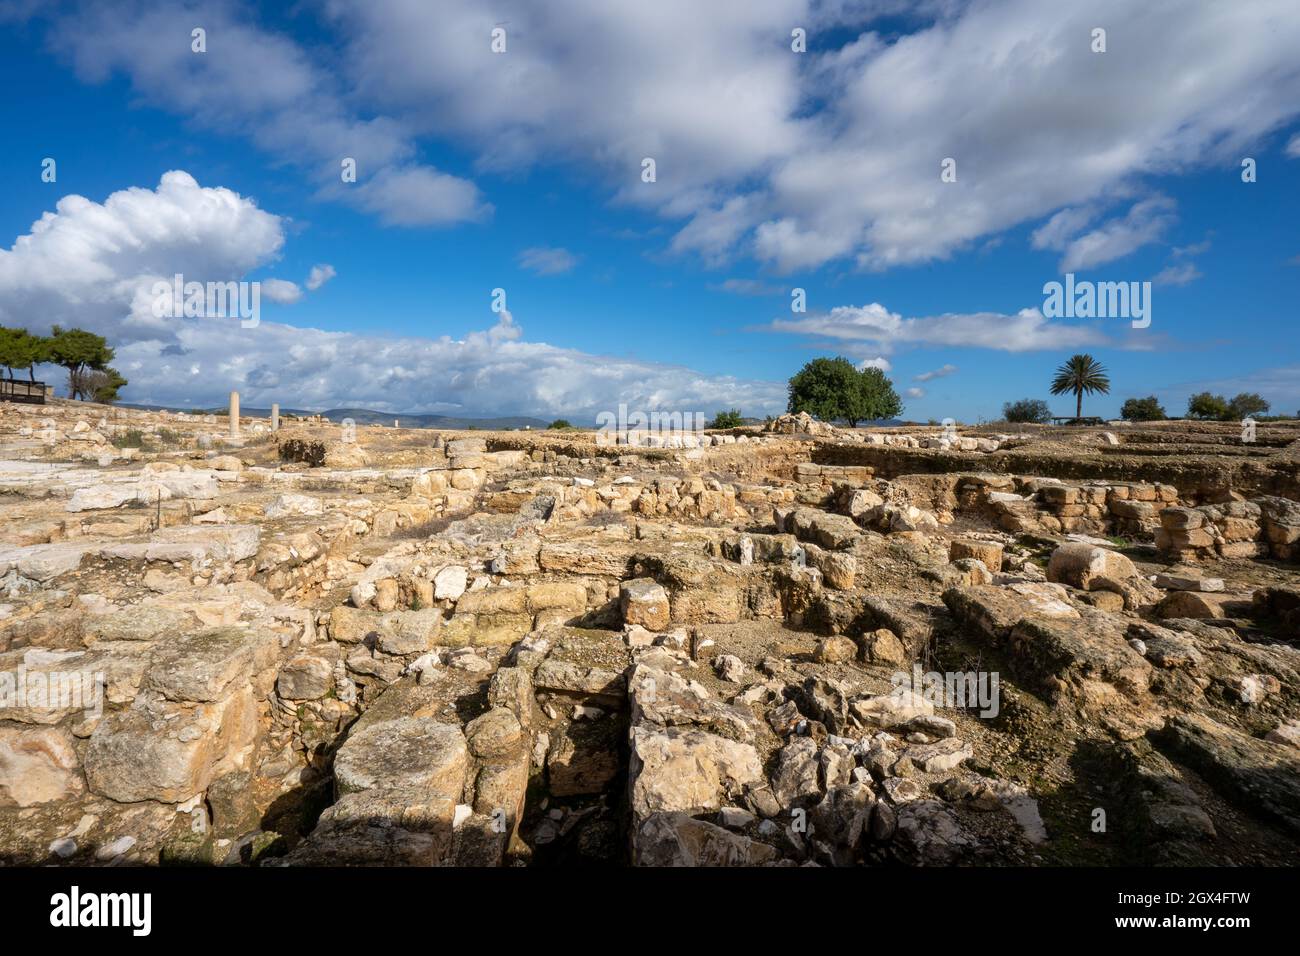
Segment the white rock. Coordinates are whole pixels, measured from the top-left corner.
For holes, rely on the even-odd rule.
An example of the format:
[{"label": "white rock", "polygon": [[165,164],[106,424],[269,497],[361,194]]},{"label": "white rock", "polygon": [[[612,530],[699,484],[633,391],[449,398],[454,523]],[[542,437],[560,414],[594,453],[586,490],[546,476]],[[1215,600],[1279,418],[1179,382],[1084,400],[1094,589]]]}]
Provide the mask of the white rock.
[{"label": "white rock", "polygon": [[468,570],[465,566],[453,565],[441,569],[434,579],[434,596],[436,600],[457,600],[466,592],[468,580]]}]

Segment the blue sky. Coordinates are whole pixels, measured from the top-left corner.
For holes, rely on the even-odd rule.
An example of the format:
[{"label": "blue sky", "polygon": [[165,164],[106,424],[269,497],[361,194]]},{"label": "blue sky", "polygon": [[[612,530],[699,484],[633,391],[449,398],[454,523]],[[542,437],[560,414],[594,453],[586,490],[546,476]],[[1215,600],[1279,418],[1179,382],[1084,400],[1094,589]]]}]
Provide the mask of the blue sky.
[{"label": "blue sky", "polygon": [[[501,0],[489,15],[470,2],[272,5],[0,2],[1,153],[0,322],[43,330],[55,322],[95,328],[116,344],[128,401],[211,405],[238,387],[248,404],[591,418],[622,403],[645,409],[780,412],[786,379],[811,357],[839,354],[887,368],[913,420],[995,418],[1006,399],[1046,398],[1060,414],[1073,406],[1046,393],[1051,371],[1074,351],[1089,351],[1111,370],[1112,395],[1086,401],[1086,410],[1114,416],[1125,397],[1155,393],[1177,414],[1192,391],[1261,391],[1278,412],[1300,410],[1300,188],[1300,11],[1292,2],[1088,4],[763,0],[748,3],[627,5],[561,0],[543,17],[521,0]],[[279,302],[265,296],[257,328],[220,318],[150,321],[139,290],[178,271],[198,281],[279,280]],[[1133,330],[1128,319],[1044,319],[1042,286],[1069,271],[1084,281],[1153,282],[1151,327]],[[343,183],[336,172],[343,156],[358,159],[358,182]],[[808,30],[808,53],[790,50],[791,27]],[[807,313],[791,314],[790,289],[807,290]],[[505,28],[507,52],[492,54],[490,31]],[[940,162],[956,158],[957,182],[941,182]],[[656,182],[641,182],[643,157],[656,158]],[[490,310],[494,288],[506,290],[507,314]],[[1105,53],[1090,49],[1095,26],[1107,29]],[[1255,159],[1257,182],[1242,182],[1242,158]],[[191,50],[193,27],[206,29],[206,52]],[[333,274],[313,289],[305,281],[317,265]],[[57,180],[42,182],[43,159],[56,160]]]}]

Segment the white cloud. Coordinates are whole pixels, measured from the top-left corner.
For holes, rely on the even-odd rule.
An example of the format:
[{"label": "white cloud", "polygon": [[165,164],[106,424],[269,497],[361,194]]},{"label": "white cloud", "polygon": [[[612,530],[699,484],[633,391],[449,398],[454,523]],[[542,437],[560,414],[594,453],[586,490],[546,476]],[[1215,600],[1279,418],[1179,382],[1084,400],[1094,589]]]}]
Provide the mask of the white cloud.
[{"label": "white cloud", "polygon": [[337,275],[335,268],[329,264],[319,264],[312,267],[308,277],[305,281],[306,288],[310,291],[316,291]]},{"label": "white cloud", "polygon": [[920,387],[910,387],[905,390],[905,396],[909,398],[918,399],[924,397],[926,393],[924,389]]},{"label": "white cloud", "polygon": [[579,257],[565,248],[557,247],[530,247],[521,252],[518,259],[520,266],[539,275],[554,275],[570,272],[578,265]]},{"label": "white cloud", "polygon": [[715,291],[720,291],[745,296],[762,297],[783,294],[786,290],[782,287],[774,285],[755,279],[729,278],[722,283],[709,286]]},{"label": "white cloud", "polygon": [[946,377],[958,371],[958,367],[952,364],[945,364],[939,368],[913,376],[915,381],[926,382],[938,378]]},{"label": "white cloud", "polygon": [[[239,131],[279,158],[305,164],[325,195],[362,207],[397,225],[479,220],[491,211],[473,183],[416,162],[423,140],[450,141],[482,170],[525,171],[538,164],[571,163],[618,201],[656,211],[681,225],[670,247],[717,265],[744,251],[786,272],[841,258],[872,269],[945,258],[990,235],[1067,210],[1096,210],[1143,192],[1143,178],[1231,160],[1300,114],[1300,71],[1294,70],[1300,19],[1294,0],[1254,0],[1249,17],[1232,5],[1096,0],[1088,4],[1046,4],[1038,0],[934,0],[917,7],[894,0],[660,0],[653,4],[612,4],[604,0],[496,0],[490,11],[475,0],[373,0],[362,5],[325,0],[323,41],[308,50],[261,26],[233,1],[204,4],[210,53],[199,57],[163,37],[188,38],[196,12],[137,4],[90,5],[58,22],[54,42],[90,80],[124,72],[142,98],[190,117],[207,130]],[[1038,237],[1055,245],[1069,232],[1064,260],[1079,269],[1125,255],[1161,231],[1121,218],[1085,235],[1061,222]],[[339,157],[356,156],[362,179],[353,190],[337,182]],[[789,53],[789,30],[798,23],[813,29],[810,53]],[[874,32],[871,25],[882,16],[903,16],[912,33]],[[1108,53],[1091,53],[1090,30],[1103,22],[1110,33]],[[505,23],[509,52],[492,55],[488,33]],[[958,182],[940,183],[939,160],[957,159]],[[642,183],[639,163],[648,155],[657,161],[658,181]]]},{"label": "white cloud", "polygon": [[887,351],[902,345],[970,347],[1016,352],[1108,344],[1109,338],[1094,326],[1050,322],[1036,308],[1027,308],[1013,315],[997,313],[947,314],[932,317],[904,318],[876,302],[865,306],[837,306],[829,312],[791,320],[777,319],[765,327],[772,331],[807,334],[876,351]]},{"label": "white cloud", "polygon": [[480,221],[490,216],[493,210],[491,205],[481,201],[477,187],[467,180],[440,172],[425,166],[383,167],[371,177],[363,178],[359,175],[357,184],[332,187],[331,194],[347,195],[355,191],[357,204],[378,216],[384,224],[408,227],[443,225]]},{"label": "white cloud", "polygon": [[[284,240],[282,220],[228,189],[201,186],[185,171],[164,174],[156,190],[134,188],[113,193],[102,204],[68,195],[7,250],[0,249],[0,323],[45,332],[55,323],[85,327],[106,336],[117,351],[113,364],[131,381],[124,398],[133,402],[203,406],[219,403],[231,389],[239,389],[247,404],[317,408],[358,405],[389,411],[557,415],[587,420],[621,403],[640,408],[707,412],[738,406],[751,415],[778,412],[785,406],[785,384],[704,374],[692,369],[622,357],[602,356],[527,340],[509,312],[500,313],[494,326],[456,338],[393,337],[292,327],[265,316],[255,328],[242,328],[237,319],[155,319],[150,288],[180,271],[187,281],[232,281],[268,265],[280,255]],[[263,298],[281,303],[302,297],[301,288],[285,279],[262,280]],[[319,265],[306,280],[321,279],[333,268]]]},{"label": "white cloud", "polygon": [[1290,138],[1285,148],[1286,155],[1290,158],[1300,158],[1300,132]]},{"label": "white cloud", "polygon": [[689,368],[588,353],[525,340],[509,315],[503,313],[496,326],[458,338],[389,337],[294,327],[264,320],[255,329],[241,329],[237,322],[189,321],[177,331],[184,359],[161,357],[157,342],[139,341],[119,349],[114,363],[130,381],[129,400],[148,403],[210,405],[237,388],[248,405],[280,404],[312,408],[358,406],[391,412],[556,415],[592,422],[599,411],[616,409],[621,402],[635,408],[712,412],[724,407],[739,407],[751,414],[778,413],[785,405],[785,384],[703,375]]},{"label": "white cloud", "polygon": [[1092,268],[1126,256],[1142,246],[1157,241],[1175,220],[1174,211],[1176,205],[1172,199],[1162,196],[1155,196],[1134,204],[1125,216],[1114,218],[1086,233],[1068,238],[1058,247],[1065,251],[1059,268],[1063,273]]},{"label": "white cloud", "polygon": [[0,250],[0,322],[47,331],[52,323],[77,325],[121,341],[142,338],[173,342],[175,321],[153,316],[152,285],[181,273],[185,281],[233,281],[278,258],[284,239],[281,219],[227,188],[202,188],[186,171],[165,172],[155,190],[134,187],[113,193],[101,204],[74,194],[63,198],[7,250]]},{"label": "white cloud", "polygon": [[857,370],[864,371],[869,368],[875,368],[885,372],[892,370],[892,365],[890,361],[883,356],[878,356],[873,358],[865,359],[857,363]]},{"label": "white cloud", "polygon": [[262,297],[272,302],[283,304],[292,304],[301,300],[303,293],[301,288],[296,284],[290,281],[274,278],[260,281]]},{"label": "white cloud", "polygon": [[1201,273],[1194,263],[1185,262],[1167,266],[1155,275],[1151,280],[1154,285],[1179,286],[1186,285],[1201,277]]},{"label": "white cloud", "polygon": [[[190,118],[199,128],[222,135],[241,134],[277,158],[306,168],[322,194],[366,210],[395,226],[446,225],[481,219],[491,212],[473,183],[416,162],[416,138],[402,122],[356,107],[345,86],[321,60],[320,50],[307,51],[285,36],[261,28],[241,5],[220,0],[192,8],[126,0],[111,4],[83,3],[73,15],[58,20],[52,32],[53,47],[69,58],[80,76],[91,82],[105,82],[118,73],[127,75],[135,92],[148,102]],[[206,30],[208,49],[203,55],[192,52],[190,34],[197,23]],[[356,183],[341,182],[342,159],[356,160]]]}]

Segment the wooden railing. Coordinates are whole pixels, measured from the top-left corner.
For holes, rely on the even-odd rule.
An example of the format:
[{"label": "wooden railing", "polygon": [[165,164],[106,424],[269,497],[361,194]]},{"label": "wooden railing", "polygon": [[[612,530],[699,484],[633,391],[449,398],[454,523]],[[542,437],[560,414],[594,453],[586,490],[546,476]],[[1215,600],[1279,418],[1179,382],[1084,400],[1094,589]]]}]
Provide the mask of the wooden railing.
[{"label": "wooden railing", "polygon": [[34,404],[44,404],[46,399],[46,386],[44,382],[0,378],[0,400]]}]

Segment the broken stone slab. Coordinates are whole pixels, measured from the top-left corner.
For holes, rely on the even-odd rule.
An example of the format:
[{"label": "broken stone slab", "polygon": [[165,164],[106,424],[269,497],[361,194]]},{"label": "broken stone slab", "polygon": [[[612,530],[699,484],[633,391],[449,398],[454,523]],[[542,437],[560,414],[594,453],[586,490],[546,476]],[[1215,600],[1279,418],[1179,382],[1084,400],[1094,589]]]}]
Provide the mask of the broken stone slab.
[{"label": "broken stone slab", "polygon": [[66,730],[52,727],[26,728],[0,724],[0,805],[8,804],[23,808],[79,797],[84,790],[73,738]]},{"label": "broken stone slab", "polygon": [[0,576],[14,569],[20,577],[43,584],[51,581],[64,574],[77,570],[84,556],[97,550],[94,545],[58,542],[49,544],[40,544],[11,549],[0,549]]},{"label": "broken stone slab", "polygon": [[959,538],[952,541],[949,548],[949,559],[951,563],[966,558],[971,558],[981,561],[988,571],[995,574],[1002,570],[1003,554],[1003,546],[995,542],[990,542],[967,538]]},{"label": "broken stone slab", "polygon": [[261,530],[257,525],[239,524],[216,527],[204,526],[179,526],[161,529],[152,536],[146,555],[147,560],[159,559],[153,555],[160,553],[163,547],[169,545],[198,546],[201,550],[202,556],[217,561],[239,562],[257,555],[261,537]]},{"label": "broken stone slab", "polygon": [[1154,610],[1155,615],[1162,619],[1221,619],[1241,613],[1248,614],[1251,604],[1251,597],[1244,595],[1236,595],[1224,593],[1204,593],[1197,591],[1174,591],[1165,596],[1156,606]]},{"label": "broken stone slab", "polygon": [[852,702],[850,707],[854,715],[866,726],[886,729],[905,724],[919,716],[934,715],[934,705],[918,692],[905,688],[898,688],[891,693],[860,698]]},{"label": "broken stone slab", "polygon": [[398,790],[407,788],[458,802],[464,787],[469,758],[465,736],[460,727],[428,717],[400,717],[391,720],[360,721],[337,752],[335,759],[335,790],[340,795],[371,790]]},{"label": "broken stone slab", "polygon": [[817,743],[811,737],[794,737],[779,752],[771,783],[771,790],[784,809],[803,802],[820,798],[822,793],[819,772]]},{"label": "broken stone slab", "polygon": [[89,790],[122,804],[150,800],[166,803],[181,803],[204,791],[221,768],[238,763],[253,745],[258,730],[256,707],[251,688],[245,686],[216,702],[193,705],[175,704],[154,696],[141,696],[130,709],[107,714],[98,724],[86,744],[82,757]]},{"label": "broken stone slab", "polygon": [[644,656],[629,672],[627,682],[633,724],[655,724],[665,727],[696,727],[745,743],[753,743],[756,723],[752,713],[745,707],[721,702],[701,684],[670,669],[647,663],[650,658]]},{"label": "broken stone slab", "polygon": [[1208,578],[1187,574],[1159,573],[1153,576],[1154,586],[1167,590],[1203,592],[1222,592],[1226,585],[1222,578]]},{"label": "broken stone slab", "polygon": [[607,699],[615,704],[625,699],[627,682],[624,674],[596,667],[588,667],[577,663],[551,658],[541,662],[533,673],[533,681],[537,690],[560,691],[573,694]]},{"label": "broken stone slab", "polygon": [[642,822],[633,833],[633,865],[673,867],[756,866],[774,862],[780,853],[773,847],[702,820],[696,819],[685,813],[654,813]]},{"label": "broken stone slab", "polygon": [[323,514],[324,508],[322,500],[318,498],[298,493],[283,493],[265,507],[264,512],[267,517],[272,519],[295,515],[316,516]]},{"label": "broken stone slab", "polygon": [[914,767],[924,773],[943,773],[954,769],[973,756],[973,749],[970,744],[955,737],[950,738],[927,744],[913,744],[907,747],[903,753],[903,759],[909,760]]},{"label": "broken stone slab", "polygon": [[946,866],[955,863],[975,846],[976,841],[961,825],[953,811],[939,800],[911,800],[896,808],[896,827],[893,837],[893,852],[905,863],[918,866]]},{"label": "broken stone slab", "polygon": [[696,729],[662,728],[651,726],[634,726],[631,732],[630,797],[634,826],[654,814],[678,812],[693,814],[718,811],[725,799],[740,795],[746,787],[759,785],[764,781],[761,763],[754,747]]},{"label": "broken stone slab", "polygon": [[287,661],[277,677],[276,689],[279,696],[287,700],[296,701],[317,700],[326,696],[333,688],[334,664],[328,660],[312,655],[301,655]]},{"label": "broken stone slab", "polygon": [[156,648],[145,685],[170,700],[180,702],[218,702],[233,689],[248,686],[253,675],[273,665],[279,651],[279,641],[275,635],[235,628],[223,628],[182,635]]},{"label": "broken stone slab", "polygon": [[1300,834],[1300,753],[1244,734],[1202,715],[1184,714],[1172,717],[1163,731],[1154,735],[1157,745],[1194,769],[1228,799],[1280,824],[1293,834]]},{"label": "broken stone slab", "polygon": [[620,586],[619,601],[624,625],[640,625],[652,631],[661,631],[667,629],[671,622],[670,604],[667,590],[651,578],[640,578],[623,582]]}]

